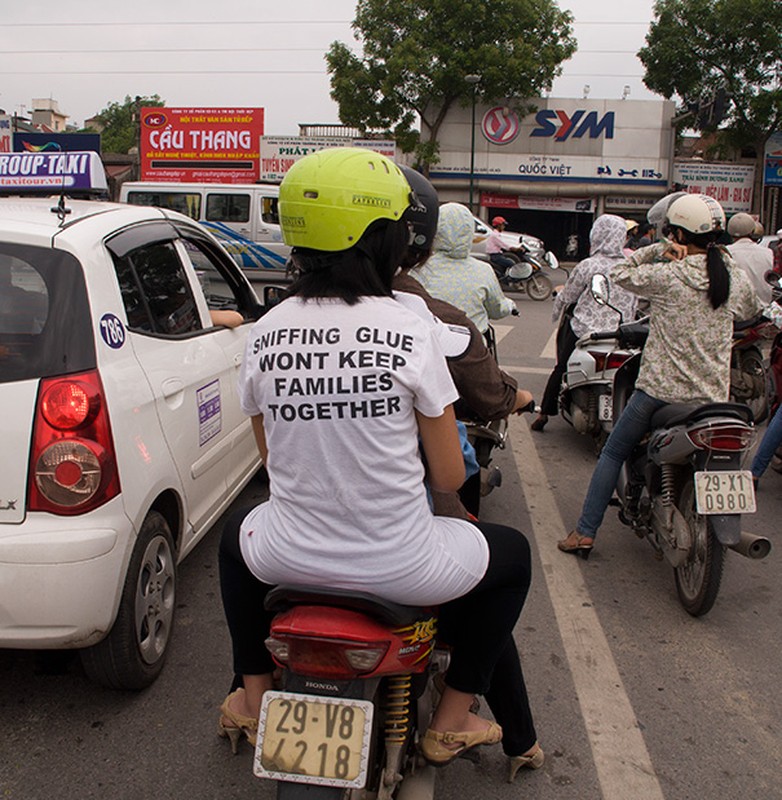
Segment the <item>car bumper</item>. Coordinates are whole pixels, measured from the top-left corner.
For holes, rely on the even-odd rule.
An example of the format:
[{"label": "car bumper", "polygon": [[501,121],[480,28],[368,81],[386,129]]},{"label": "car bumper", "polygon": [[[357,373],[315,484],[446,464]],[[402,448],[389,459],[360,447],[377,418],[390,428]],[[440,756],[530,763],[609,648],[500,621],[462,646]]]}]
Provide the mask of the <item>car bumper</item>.
[{"label": "car bumper", "polygon": [[82,517],[61,518],[46,514],[30,514],[22,525],[0,525],[0,648],[47,649],[77,648],[91,645],[103,638],[113,624],[123,584],[133,533],[118,498],[97,511]]}]

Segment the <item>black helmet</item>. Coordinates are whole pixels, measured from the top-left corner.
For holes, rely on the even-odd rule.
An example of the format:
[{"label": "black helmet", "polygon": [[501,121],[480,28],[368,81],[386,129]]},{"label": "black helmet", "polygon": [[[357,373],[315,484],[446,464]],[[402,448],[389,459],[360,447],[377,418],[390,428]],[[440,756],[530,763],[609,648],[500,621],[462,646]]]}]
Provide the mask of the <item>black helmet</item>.
[{"label": "black helmet", "polygon": [[432,244],[437,227],[439,214],[439,204],[437,191],[428,179],[412,168],[400,165],[400,169],[407,180],[413,192],[413,201],[401,218],[412,226],[412,233],[410,249],[427,254],[431,251]]}]

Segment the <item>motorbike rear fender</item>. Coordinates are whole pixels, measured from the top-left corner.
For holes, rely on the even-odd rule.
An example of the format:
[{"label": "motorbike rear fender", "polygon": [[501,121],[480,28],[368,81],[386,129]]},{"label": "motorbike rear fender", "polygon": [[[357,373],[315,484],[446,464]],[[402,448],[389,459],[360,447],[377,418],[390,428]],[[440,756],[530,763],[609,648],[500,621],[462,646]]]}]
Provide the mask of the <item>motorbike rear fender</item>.
[{"label": "motorbike rear fender", "polygon": [[733,546],[738,544],[741,538],[741,515],[711,515],[710,519],[716,537],[722,546]]}]

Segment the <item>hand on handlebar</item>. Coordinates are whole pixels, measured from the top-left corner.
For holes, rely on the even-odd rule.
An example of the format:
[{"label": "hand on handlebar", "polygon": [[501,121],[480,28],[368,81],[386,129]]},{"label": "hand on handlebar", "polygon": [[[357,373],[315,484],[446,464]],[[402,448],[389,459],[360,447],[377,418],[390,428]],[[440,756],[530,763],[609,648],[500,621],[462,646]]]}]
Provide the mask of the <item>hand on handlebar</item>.
[{"label": "hand on handlebar", "polygon": [[531,393],[522,389],[517,389],[516,394],[516,401],[511,413],[517,414],[519,415],[525,412],[533,413],[536,407],[535,402]]}]

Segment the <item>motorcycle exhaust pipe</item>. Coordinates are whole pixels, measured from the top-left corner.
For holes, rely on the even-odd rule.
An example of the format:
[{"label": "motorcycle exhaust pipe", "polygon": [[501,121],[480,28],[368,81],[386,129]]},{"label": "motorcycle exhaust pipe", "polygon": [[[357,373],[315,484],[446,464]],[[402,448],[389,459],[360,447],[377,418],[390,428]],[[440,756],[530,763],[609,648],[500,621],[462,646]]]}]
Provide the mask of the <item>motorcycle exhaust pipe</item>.
[{"label": "motorcycle exhaust pipe", "polygon": [[771,542],[767,538],[744,532],[742,532],[738,543],[728,546],[733,550],[743,556],[753,559],[763,559],[770,553],[771,547]]}]

